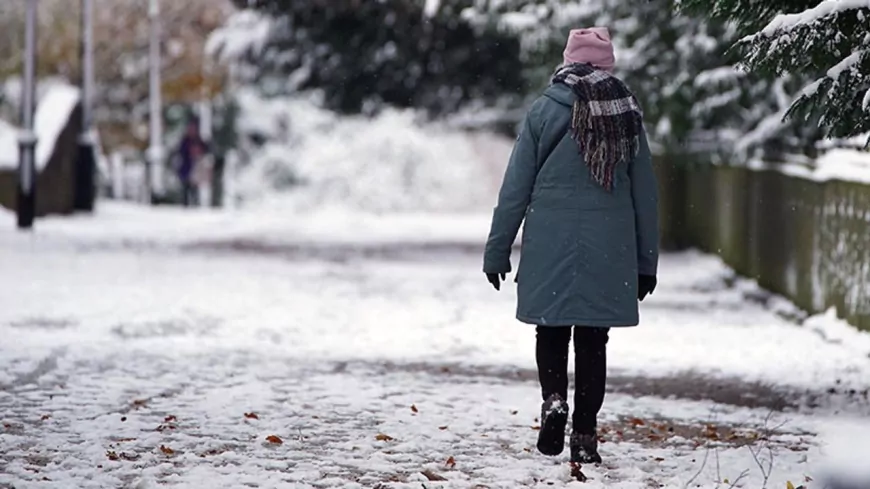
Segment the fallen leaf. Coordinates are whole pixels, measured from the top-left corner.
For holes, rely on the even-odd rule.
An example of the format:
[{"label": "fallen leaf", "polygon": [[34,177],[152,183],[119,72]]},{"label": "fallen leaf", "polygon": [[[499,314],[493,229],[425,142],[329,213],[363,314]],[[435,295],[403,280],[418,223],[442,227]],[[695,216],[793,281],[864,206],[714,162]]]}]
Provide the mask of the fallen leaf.
[{"label": "fallen leaf", "polygon": [[580,465],[572,462],[571,465],[571,476],[580,482],[587,482],[588,478],[582,473]]},{"label": "fallen leaf", "polygon": [[164,422],[167,423],[173,422],[178,420],[177,419],[176,416],[172,415],[171,415],[164,417]]},{"label": "fallen leaf", "polygon": [[410,408],[412,412],[412,413],[417,414],[419,411],[415,404],[414,406],[413,403]]},{"label": "fallen leaf", "polygon": [[114,441],[118,442],[131,442],[136,440],[136,438],[121,438]]},{"label": "fallen leaf", "polygon": [[704,432],[704,436],[709,439],[713,440],[717,440],[720,438],[716,427],[711,425],[707,425]]},{"label": "fallen leaf", "polygon": [[41,420],[44,421],[50,419],[51,417],[50,415],[46,414],[41,417]]},{"label": "fallen leaf", "polygon": [[523,450],[526,452],[529,452],[530,454],[531,450],[531,449],[527,447],[526,446]]},{"label": "fallen leaf", "polygon": [[813,478],[807,475],[804,479],[805,479],[805,482],[810,483],[808,482],[813,482]]},{"label": "fallen leaf", "polygon": [[795,487],[791,481],[787,481],[786,488],[789,489],[795,489]]},{"label": "fallen leaf", "polygon": [[658,441],[662,440],[662,436],[655,434],[651,434],[647,436],[650,441]]},{"label": "fallen leaf", "polygon": [[730,484],[730,480],[728,478],[724,478],[726,479],[723,479],[723,483],[726,484]]},{"label": "fallen leaf", "polygon": [[259,419],[258,415],[256,413],[252,412],[248,413],[244,413],[244,417],[248,419]]},{"label": "fallen leaf", "polygon": [[160,451],[166,455],[172,455],[176,452],[174,450],[170,448],[163,445],[162,445],[158,448],[160,448]]},{"label": "fallen leaf", "polygon": [[518,411],[516,410],[511,410],[510,413],[512,415],[517,415],[518,413]]},{"label": "fallen leaf", "polygon": [[446,425],[444,426],[439,426],[438,429],[443,431],[448,429],[448,426]]},{"label": "fallen leaf", "polygon": [[132,404],[134,408],[138,408],[143,406],[147,403],[147,399],[137,399],[132,402]]},{"label": "fallen leaf", "polygon": [[270,435],[266,437],[267,441],[273,444],[283,444],[283,440],[277,436],[275,435]]},{"label": "fallen leaf", "polygon": [[116,452],[112,451],[108,451],[107,450],[106,455],[109,460],[115,461],[119,460],[119,457]]},{"label": "fallen leaf", "polygon": [[12,425],[10,424],[5,424],[2,426],[6,429],[11,429],[12,427]]},{"label": "fallen leaf", "polygon": [[455,460],[453,456],[450,456],[445,463],[446,466],[450,468],[454,468],[456,464]]},{"label": "fallen leaf", "polygon": [[[664,458],[660,457],[656,457],[654,460],[657,462],[661,462],[665,460]],[[726,482],[727,484],[727,479]]]},{"label": "fallen leaf", "polygon": [[446,481],[449,480],[435,473],[430,470],[425,470],[421,472],[429,481]]},{"label": "fallen leaf", "polygon": [[536,425],[531,427],[532,430],[538,431],[542,428],[538,425]]},{"label": "fallen leaf", "polygon": [[380,433],[376,435],[375,439],[378,441],[392,441],[395,439],[394,438],[390,436],[385,434]]},{"label": "fallen leaf", "polygon": [[638,418],[631,418],[629,421],[630,424],[635,427],[644,426],[645,422],[642,420]]}]

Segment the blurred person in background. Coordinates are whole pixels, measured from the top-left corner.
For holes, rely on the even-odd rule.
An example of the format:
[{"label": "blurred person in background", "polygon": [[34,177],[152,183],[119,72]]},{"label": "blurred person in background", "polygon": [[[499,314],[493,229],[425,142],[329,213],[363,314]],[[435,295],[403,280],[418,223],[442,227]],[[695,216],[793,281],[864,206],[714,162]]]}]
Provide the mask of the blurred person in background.
[{"label": "blurred person in background", "polygon": [[208,152],[208,147],[201,137],[199,129],[199,122],[197,118],[191,117],[187,124],[185,133],[178,148],[178,159],[177,172],[181,188],[182,206],[187,207],[199,205],[199,188],[202,172],[200,166],[204,157]]},{"label": "blurred person in background", "polygon": [[563,54],[564,59],[543,95],[534,102],[521,127],[501,187],[485,251],[483,271],[497,291],[511,269],[511,249],[523,220],[522,254],[517,273],[517,320],[537,326],[536,359],[543,400],[537,450],[553,457],[563,453],[568,415],[568,358],[573,329],[576,373],[570,451],[572,463],[601,463],[597,442],[597,416],[605,399],[606,351],[610,327],[627,327],[639,324],[638,302],[655,290],[658,259],[657,185],[639,103],[624,83],[612,75],[615,59],[608,28],[572,29]]}]

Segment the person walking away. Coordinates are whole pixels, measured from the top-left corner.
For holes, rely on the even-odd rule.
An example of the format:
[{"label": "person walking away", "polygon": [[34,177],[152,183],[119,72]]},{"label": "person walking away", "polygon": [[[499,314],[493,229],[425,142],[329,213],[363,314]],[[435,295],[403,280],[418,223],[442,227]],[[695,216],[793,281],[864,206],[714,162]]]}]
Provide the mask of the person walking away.
[{"label": "person walking away", "polygon": [[185,134],[182,138],[178,151],[179,158],[178,173],[178,177],[181,185],[182,197],[182,203],[183,207],[197,206],[199,202],[199,191],[197,177],[197,167],[201,160],[208,150],[207,146],[200,136],[197,119],[192,119],[187,125]]},{"label": "person walking away", "polygon": [[597,416],[604,402],[606,377],[606,349],[610,328],[635,326],[639,324],[638,303],[656,288],[658,256],[657,186],[639,104],[624,83],[612,74],[615,58],[607,27],[571,30],[564,53],[564,60],[544,93],[533,104],[525,118],[506,169],[485,250],[483,271],[497,291],[511,269],[511,249],[523,220],[522,252],[517,273],[517,320],[537,326],[536,360],[543,401],[537,449],[550,457],[563,453],[568,415],[568,355],[573,330],[576,372],[570,451],[572,463],[601,463],[597,442]]}]

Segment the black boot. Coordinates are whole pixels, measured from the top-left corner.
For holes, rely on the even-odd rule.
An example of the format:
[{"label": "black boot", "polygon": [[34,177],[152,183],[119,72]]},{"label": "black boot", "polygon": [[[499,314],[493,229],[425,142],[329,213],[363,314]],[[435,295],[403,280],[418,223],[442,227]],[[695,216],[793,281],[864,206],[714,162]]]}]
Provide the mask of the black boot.
[{"label": "black boot", "polygon": [[576,432],[571,435],[570,440],[571,462],[579,464],[600,464],[602,460],[597,448],[598,442],[597,435],[593,434],[589,435],[577,433]]},{"label": "black boot", "polygon": [[537,447],[542,454],[550,456],[558,456],[563,452],[565,441],[565,432],[569,411],[569,406],[559,394],[553,394],[542,404],[541,427],[538,438]]}]

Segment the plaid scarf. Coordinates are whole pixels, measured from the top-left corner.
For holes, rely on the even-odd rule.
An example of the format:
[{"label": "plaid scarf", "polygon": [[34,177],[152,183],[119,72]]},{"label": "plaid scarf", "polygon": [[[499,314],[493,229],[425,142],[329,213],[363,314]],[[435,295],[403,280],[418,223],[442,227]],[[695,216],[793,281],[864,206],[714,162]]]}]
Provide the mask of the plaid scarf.
[{"label": "plaid scarf", "polygon": [[570,131],[572,137],[584,153],[584,159],[593,179],[608,191],[612,190],[614,179],[614,171],[617,164],[634,158],[638,151],[640,134],[642,130],[642,112],[636,99],[623,82],[606,72],[596,69],[588,64],[571,64],[560,67],[553,76],[551,84],[562,83],[570,87],[577,97],[573,107]]}]

